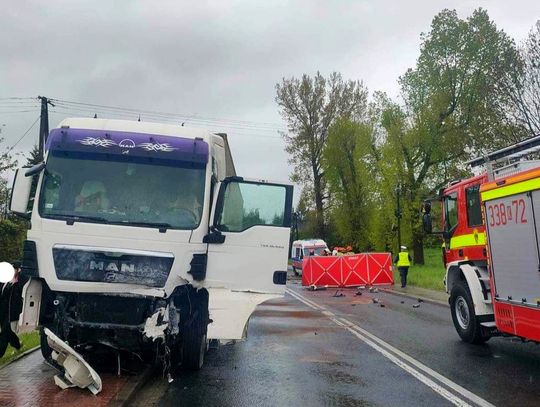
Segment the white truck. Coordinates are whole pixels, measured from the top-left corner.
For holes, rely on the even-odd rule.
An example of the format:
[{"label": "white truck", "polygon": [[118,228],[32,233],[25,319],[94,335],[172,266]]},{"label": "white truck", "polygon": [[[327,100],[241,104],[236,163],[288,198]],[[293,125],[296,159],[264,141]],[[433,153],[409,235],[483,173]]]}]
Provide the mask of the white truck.
[{"label": "white truck", "polygon": [[[46,145],[44,162],[33,167],[19,169],[15,176],[10,205],[11,211],[29,219],[31,226],[24,244],[23,271],[31,279],[25,290],[24,308],[19,325],[19,332],[40,327],[42,334],[42,353],[49,360],[52,352],[44,332],[51,332],[78,352],[93,346],[102,345],[139,354],[142,358],[162,360],[167,365],[181,364],[190,369],[200,369],[208,340],[236,340],[245,338],[248,321],[257,304],[282,295],[285,289],[293,186],[243,178],[236,175],[226,135],[180,126],[130,121],[95,119],[66,119],[50,132]],[[33,203],[28,204],[33,177],[37,177],[37,189]]]}]

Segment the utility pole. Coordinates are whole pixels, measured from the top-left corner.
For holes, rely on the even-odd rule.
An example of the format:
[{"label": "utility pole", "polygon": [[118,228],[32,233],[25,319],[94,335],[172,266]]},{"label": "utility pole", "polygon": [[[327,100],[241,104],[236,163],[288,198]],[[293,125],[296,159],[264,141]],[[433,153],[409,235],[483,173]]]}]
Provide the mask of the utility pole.
[{"label": "utility pole", "polygon": [[47,97],[39,96],[37,97],[41,102],[40,126],[39,135],[39,157],[40,161],[44,161],[44,151],[49,131],[48,108],[49,104],[54,107],[54,104],[49,101]]},{"label": "utility pole", "polygon": [[295,236],[296,239],[294,240],[298,240],[299,239],[298,220],[298,212],[293,212],[293,232]]},{"label": "utility pole", "polygon": [[400,202],[401,186],[399,183],[396,188],[397,206],[396,212],[397,222],[398,245],[398,249],[397,251],[398,253],[401,249],[401,218],[402,216]]}]

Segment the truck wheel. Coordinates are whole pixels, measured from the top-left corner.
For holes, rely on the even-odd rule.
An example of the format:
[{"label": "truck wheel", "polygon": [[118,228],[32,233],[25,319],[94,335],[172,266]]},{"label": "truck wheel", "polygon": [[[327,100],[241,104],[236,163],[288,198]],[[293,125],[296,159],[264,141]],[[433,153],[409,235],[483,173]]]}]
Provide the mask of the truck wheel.
[{"label": "truck wheel", "polygon": [[194,371],[199,370],[202,368],[204,362],[204,358],[207,348],[207,339],[208,311],[206,311],[206,314],[199,313],[189,326],[185,328],[182,349],[182,364],[183,368]]},{"label": "truck wheel", "polygon": [[452,288],[450,298],[450,304],[452,319],[456,330],[463,341],[472,344],[480,344],[486,342],[490,337],[484,333],[480,324],[475,314],[473,302],[467,283],[464,281],[457,281]]},{"label": "truck wheel", "polygon": [[42,355],[46,362],[56,368],[60,370],[62,368],[53,360],[52,355],[52,349],[48,344],[46,335],[43,328],[40,328],[40,346]]}]

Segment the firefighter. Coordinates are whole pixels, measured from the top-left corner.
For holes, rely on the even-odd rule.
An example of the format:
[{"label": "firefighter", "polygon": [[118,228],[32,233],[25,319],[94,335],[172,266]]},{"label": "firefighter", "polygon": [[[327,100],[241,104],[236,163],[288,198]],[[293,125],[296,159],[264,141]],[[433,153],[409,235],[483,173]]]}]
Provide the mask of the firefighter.
[{"label": "firefighter", "polygon": [[405,288],[407,284],[407,278],[408,270],[410,266],[410,261],[412,260],[407,250],[407,246],[401,246],[398,255],[395,259],[395,262],[399,272],[401,281],[401,288]]}]

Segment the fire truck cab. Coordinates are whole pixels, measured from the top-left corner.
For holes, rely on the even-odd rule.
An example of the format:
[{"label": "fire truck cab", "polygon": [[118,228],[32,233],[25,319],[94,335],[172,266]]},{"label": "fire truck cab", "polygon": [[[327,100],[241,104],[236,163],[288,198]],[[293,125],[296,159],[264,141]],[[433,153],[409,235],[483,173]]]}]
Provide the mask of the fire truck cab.
[{"label": "fire truck cab", "polygon": [[[454,324],[460,336],[467,342],[482,342],[488,339],[491,334],[494,319],[492,306],[487,263],[485,228],[482,218],[480,191],[481,185],[487,182],[487,173],[464,180],[451,182],[448,187],[440,190],[439,199],[442,205],[442,258],[446,270],[445,277],[445,285],[449,298]],[[474,323],[470,318],[474,311]]]}]

